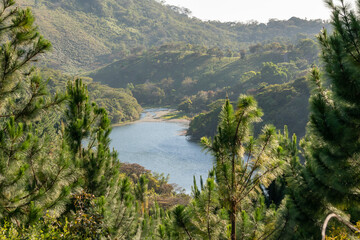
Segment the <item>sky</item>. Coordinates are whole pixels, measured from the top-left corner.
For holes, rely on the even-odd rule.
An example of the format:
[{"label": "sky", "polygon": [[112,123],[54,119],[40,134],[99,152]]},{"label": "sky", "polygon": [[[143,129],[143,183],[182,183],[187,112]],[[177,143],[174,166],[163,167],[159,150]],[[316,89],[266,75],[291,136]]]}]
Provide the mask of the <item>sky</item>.
[{"label": "sky", "polygon": [[[223,22],[230,21],[234,21],[247,22],[253,20],[264,23],[268,22],[269,19],[273,19],[286,20],[294,16],[303,19],[323,19],[325,20],[330,19],[330,11],[322,0],[165,0],[166,4],[185,7],[191,10],[193,16],[203,20],[218,20]],[[355,0],[348,0],[345,2],[354,3]],[[333,2],[338,3],[338,0]]]}]

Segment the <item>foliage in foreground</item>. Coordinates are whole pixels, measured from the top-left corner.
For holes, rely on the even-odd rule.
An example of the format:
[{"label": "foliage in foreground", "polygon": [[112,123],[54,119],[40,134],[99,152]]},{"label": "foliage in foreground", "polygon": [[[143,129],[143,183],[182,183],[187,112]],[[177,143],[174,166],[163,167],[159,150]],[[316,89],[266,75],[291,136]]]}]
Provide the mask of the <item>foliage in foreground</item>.
[{"label": "foliage in foreground", "polygon": [[[338,223],[343,226],[350,226],[359,220],[359,179],[360,169],[358,165],[360,148],[359,143],[359,105],[360,93],[359,88],[360,80],[359,60],[358,33],[360,29],[358,12],[351,10],[342,0],[340,6],[336,6],[331,0],[325,2],[332,8],[332,23],[334,27],[334,33],[329,35],[325,29],[318,37],[322,51],[321,56],[324,66],[323,74],[314,67],[310,77],[312,85],[312,94],[310,100],[310,118],[306,137],[302,143],[305,159],[305,165],[297,164],[293,165],[296,171],[287,176],[288,192],[288,198],[286,203],[289,211],[283,233],[280,239],[287,239],[291,233],[292,239],[318,239],[324,221],[327,215],[334,214]],[[359,7],[360,1],[356,2]]]},{"label": "foliage in foreground", "polygon": [[[212,141],[203,137],[202,142],[211,152],[215,158],[214,168],[219,189],[220,198],[223,205],[228,210],[231,224],[231,239],[236,239],[236,231],[237,213],[247,214],[248,207],[246,205],[252,206],[251,201],[258,201],[261,190],[261,185],[267,187],[281,172],[280,167],[282,163],[278,157],[279,146],[275,137],[275,128],[271,126],[264,126],[263,133],[257,140],[249,133],[253,123],[259,121],[262,113],[258,108],[256,102],[253,98],[242,96],[238,102],[238,109],[235,114],[232,106],[227,99],[220,114],[220,121],[217,134]],[[255,228],[253,237],[258,238]],[[242,232],[242,238],[244,238],[244,232]]]},{"label": "foliage in foreground", "polygon": [[[202,143],[214,156],[214,167],[205,182],[201,178],[199,187],[194,180],[192,200],[187,204],[161,208],[157,202],[157,195],[148,186],[157,181],[150,181],[148,175],[141,174],[132,180],[120,172],[120,163],[115,152],[109,148],[110,121],[105,110],[90,101],[87,87],[79,79],[68,82],[66,95],[50,97],[46,90],[46,83],[26,64],[48,49],[51,45],[39,35],[33,25],[31,11],[13,8],[14,0],[3,0],[3,13],[6,17],[0,19],[5,27],[0,28],[0,32],[7,41],[1,45],[0,58],[1,65],[0,78],[0,201],[1,239],[99,239],[103,238],[126,239],[317,239],[321,236],[320,231],[325,217],[330,213],[334,214],[340,222],[330,223],[335,227],[327,238],[356,238],[355,234],[344,227],[343,223],[351,229],[356,229],[353,224],[359,220],[359,170],[357,163],[359,152],[359,109],[360,104],[359,75],[360,51],[357,47],[356,32],[360,32],[360,24],[355,13],[347,10],[345,5],[337,7],[330,1],[326,2],[333,8],[333,23],[336,30],[331,36],[324,32],[319,36],[325,69],[323,77],[315,67],[311,76],[313,91],[310,99],[311,111],[306,138],[301,143],[305,164],[300,163],[296,135],[290,140],[286,128],[282,134],[267,125],[256,139],[252,134],[252,125],[259,121],[262,114],[253,97],[240,96],[235,112],[228,98],[221,110],[218,131],[213,140],[204,138]],[[275,198],[271,184],[285,184],[285,196],[281,202]]]},{"label": "foliage in foreground", "polygon": [[44,211],[49,211],[56,216],[60,216],[66,207],[70,193],[77,190],[76,180],[79,175],[72,160],[66,151],[67,146],[57,133],[54,127],[54,120],[59,112],[59,107],[65,100],[64,95],[54,94],[52,98],[48,94],[45,83],[38,75],[34,74],[34,69],[28,67],[28,63],[37,59],[40,54],[49,50],[51,46],[50,42],[45,39],[38,33],[36,28],[33,24],[34,18],[29,9],[20,9],[14,7],[15,2],[11,0],[2,1],[0,22],[2,26],[0,32],[1,37],[0,58],[1,66],[0,89],[0,196],[0,218],[15,222],[17,226],[33,224],[43,215]]}]

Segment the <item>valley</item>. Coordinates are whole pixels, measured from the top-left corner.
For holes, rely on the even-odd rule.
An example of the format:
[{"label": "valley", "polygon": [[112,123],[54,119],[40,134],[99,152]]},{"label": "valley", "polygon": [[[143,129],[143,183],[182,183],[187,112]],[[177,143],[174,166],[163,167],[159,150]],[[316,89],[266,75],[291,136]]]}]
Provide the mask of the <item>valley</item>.
[{"label": "valley", "polygon": [[[360,0],[354,4],[339,0],[323,0],[331,15],[330,20],[290,18],[281,20],[274,17],[261,24],[257,20],[225,22],[198,19],[185,7],[168,5],[164,0],[2,0],[0,7],[0,239],[67,240],[131,239],[178,240],[212,239],[227,240],[313,240],[360,239],[360,193],[359,143],[360,129]],[[247,8],[246,2],[230,0],[220,4]],[[266,11],[272,12],[286,5],[272,0]],[[299,6],[304,6],[303,11],[313,6],[303,0]],[[211,0],[200,9],[208,12]],[[260,13],[265,4],[260,4],[256,10]]]}]

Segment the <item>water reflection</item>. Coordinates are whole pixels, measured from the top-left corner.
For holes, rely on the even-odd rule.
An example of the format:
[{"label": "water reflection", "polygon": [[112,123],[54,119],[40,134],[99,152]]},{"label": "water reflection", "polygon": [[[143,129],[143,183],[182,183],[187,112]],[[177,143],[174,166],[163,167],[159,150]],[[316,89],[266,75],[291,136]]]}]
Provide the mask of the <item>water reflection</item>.
[{"label": "water reflection", "polygon": [[[152,171],[166,174],[170,174],[170,182],[178,184],[181,187],[185,188],[186,192],[190,193],[194,174],[198,179],[201,175],[206,178],[209,170],[212,168],[212,155],[202,152],[202,147],[198,144],[188,141],[182,133],[186,130],[187,125],[182,123],[162,121],[160,122],[140,122],[130,124],[113,128],[111,136],[112,141],[110,146],[118,150],[120,161],[131,163],[137,163]],[[150,109],[147,113],[153,114],[160,109]],[[145,112],[142,116],[145,116]]]}]

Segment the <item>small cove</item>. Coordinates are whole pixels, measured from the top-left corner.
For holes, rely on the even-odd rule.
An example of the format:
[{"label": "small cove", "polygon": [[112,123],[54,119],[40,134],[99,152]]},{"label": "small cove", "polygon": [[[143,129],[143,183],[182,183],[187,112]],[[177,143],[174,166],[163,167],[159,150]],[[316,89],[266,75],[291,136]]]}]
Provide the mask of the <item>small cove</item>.
[{"label": "small cove", "polygon": [[114,127],[110,136],[112,140],[111,147],[118,151],[120,162],[137,163],[154,172],[168,174],[170,175],[169,183],[175,183],[186,190],[186,193],[190,193],[194,175],[198,181],[201,174],[205,179],[212,166],[212,156],[202,151],[202,147],[198,144],[187,140],[186,136],[182,134],[187,127],[186,121],[163,121],[154,119],[158,112],[168,110],[166,109],[146,109],[142,115],[142,120],[129,124]]}]

